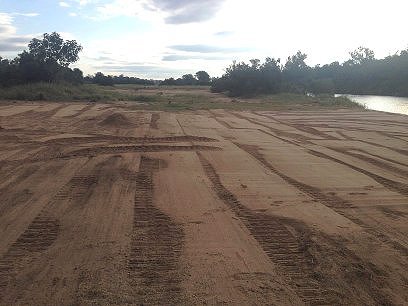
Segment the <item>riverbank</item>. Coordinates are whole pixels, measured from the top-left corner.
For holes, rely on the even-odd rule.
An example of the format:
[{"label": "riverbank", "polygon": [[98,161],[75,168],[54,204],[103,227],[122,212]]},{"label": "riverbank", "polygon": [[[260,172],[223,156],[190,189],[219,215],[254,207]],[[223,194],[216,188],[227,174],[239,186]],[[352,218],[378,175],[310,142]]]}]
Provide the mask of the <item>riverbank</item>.
[{"label": "riverbank", "polygon": [[362,109],[362,106],[343,97],[335,97],[328,95],[310,96],[295,94],[283,94],[259,96],[254,98],[232,98],[225,95],[210,92],[209,87],[203,86],[148,86],[130,85],[100,86],[92,84],[87,84],[78,86],[59,84],[40,83],[0,89],[0,100],[33,101],[95,102],[124,103],[136,109],[180,111],[184,110],[217,109],[250,110],[287,109],[291,110],[329,108],[335,109],[340,108],[347,108]]},{"label": "riverbank", "polygon": [[408,98],[406,97],[383,96],[365,95],[345,95],[334,95],[337,97],[345,97],[367,108],[367,109],[386,112],[392,113],[396,113],[406,115],[408,115]]}]

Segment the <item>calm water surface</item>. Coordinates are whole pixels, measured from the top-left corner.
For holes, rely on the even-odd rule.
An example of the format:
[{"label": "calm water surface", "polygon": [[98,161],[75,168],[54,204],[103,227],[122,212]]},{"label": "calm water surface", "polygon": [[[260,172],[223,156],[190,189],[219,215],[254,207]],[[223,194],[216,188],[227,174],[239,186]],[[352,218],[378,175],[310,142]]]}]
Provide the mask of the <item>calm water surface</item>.
[{"label": "calm water surface", "polygon": [[394,113],[398,113],[408,115],[408,98],[402,97],[381,96],[361,95],[343,95],[356,102],[360,104],[365,105],[367,109],[387,112]]}]

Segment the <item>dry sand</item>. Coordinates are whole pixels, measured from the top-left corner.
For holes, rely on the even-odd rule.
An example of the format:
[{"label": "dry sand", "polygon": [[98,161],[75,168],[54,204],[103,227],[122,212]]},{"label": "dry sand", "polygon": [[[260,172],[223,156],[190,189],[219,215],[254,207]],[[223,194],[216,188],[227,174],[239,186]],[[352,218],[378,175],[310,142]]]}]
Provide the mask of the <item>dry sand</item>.
[{"label": "dry sand", "polygon": [[123,106],[69,103],[1,104],[0,109],[0,305],[204,305],[408,305],[408,121],[406,116],[356,110],[279,112],[239,112],[219,110],[174,113],[134,111]]}]

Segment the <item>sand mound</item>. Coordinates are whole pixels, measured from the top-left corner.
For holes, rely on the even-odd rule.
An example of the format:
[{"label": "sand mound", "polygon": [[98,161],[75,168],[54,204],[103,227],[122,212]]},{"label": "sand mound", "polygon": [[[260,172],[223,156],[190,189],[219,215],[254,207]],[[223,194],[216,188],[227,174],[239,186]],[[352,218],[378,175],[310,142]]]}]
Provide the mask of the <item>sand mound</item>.
[{"label": "sand mound", "polygon": [[110,115],[100,122],[99,125],[113,127],[128,127],[133,125],[129,119],[125,116],[123,114],[117,113],[113,113],[115,114]]}]

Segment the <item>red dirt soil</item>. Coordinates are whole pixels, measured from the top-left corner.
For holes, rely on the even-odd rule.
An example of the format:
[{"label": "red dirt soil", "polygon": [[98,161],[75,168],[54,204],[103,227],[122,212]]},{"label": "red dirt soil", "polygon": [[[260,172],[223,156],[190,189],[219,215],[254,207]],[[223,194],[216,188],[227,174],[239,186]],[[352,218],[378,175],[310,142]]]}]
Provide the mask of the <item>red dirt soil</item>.
[{"label": "red dirt soil", "polygon": [[72,103],[2,104],[0,109],[0,305],[219,305],[408,305],[408,121],[406,116],[355,110],[237,112],[221,110],[169,113],[163,112],[135,111],[125,106]]}]

